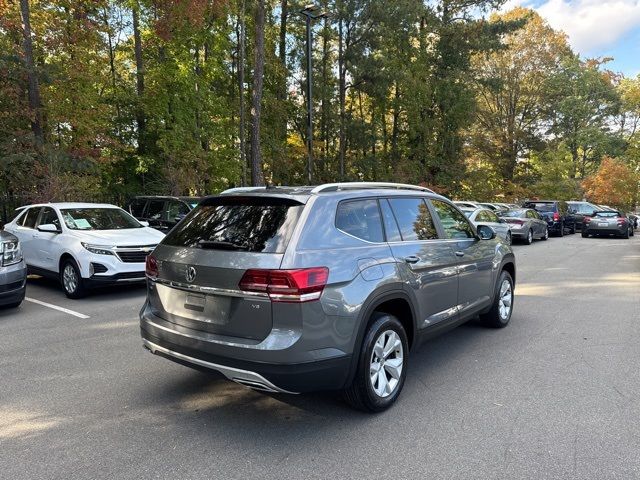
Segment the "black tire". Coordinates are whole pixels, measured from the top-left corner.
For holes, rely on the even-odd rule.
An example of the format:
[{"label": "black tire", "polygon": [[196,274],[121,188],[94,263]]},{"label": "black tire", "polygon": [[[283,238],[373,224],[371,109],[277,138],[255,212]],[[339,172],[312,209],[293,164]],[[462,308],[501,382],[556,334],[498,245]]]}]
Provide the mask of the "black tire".
[{"label": "black tire", "polygon": [[629,230],[627,229],[625,233],[620,236],[624,239],[629,239],[630,235],[629,234]]},{"label": "black tire", "polygon": [[508,232],[506,238],[506,242],[508,245],[512,245],[513,244],[513,240],[511,232]]},{"label": "black tire", "polygon": [[565,223],[561,222],[558,234],[559,237],[563,237],[564,235],[564,224]]},{"label": "black tire", "polygon": [[584,227],[583,228],[581,231],[581,235],[583,238],[587,238],[589,235],[587,231],[586,231]]},{"label": "black tire", "polygon": [[[60,282],[64,292],[67,297],[73,299],[78,299],[83,297],[86,293],[86,291],[81,274],[76,262],[72,259],[67,259],[62,262],[62,265],[60,271]],[[74,271],[76,281],[74,290],[70,287],[74,286],[69,282],[65,282],[65,271],[69,268]]]},{"label": "black tire", "polygon": [[[514,296],[514,286],[512,276],[505,270],[503,270],[500,275],[496,286],[494,302],[490,310],[486,313],[480,315],[480,320],[485,326],[493,328],[503,328],[508,325],[513,312]],[[501,296],[501,291],[505,282],[509,284],[510,302],[508,312],[505,317],[503,314],[505,311],[500,308],[504,306],[503,298]]]},{"label": "black tire", "polygon": [[541,238],[541,240],[545,241],[548,240],[549,236],[548,227],[545,227],[545,231],[544,235]]},{"label": "black tire", "polygon": [[527,245],[531,245],[533,242],[533,233],[531,229],[530,229],[527,234],[527,235],[524,240],[524,243]]},{"label": "black tire", "polygon": [[632,238],[635,234],[634,230],[632,227],[630,230],[630,235]]},{"label": "black tire", "polygon": [[574,222],[570,231],[571,234],[575,234],[577,230],[576,223]]},{"label": "black tire", "polygon": [[[368,412],[380,412],[385,410],[393,404],[401,393],[406,377],[408,353],[409,353],[407,336],[403,326],[397,318],[391,315],[383,313],[375,313],[370,324],[367,328],[359,354],[357,370],[352,384],[343,391],[346,402],[356,409]],[[371,371],[375,345],[379,338],[389,331],[395,332],[401,341],[402,351],[402,366],[399,378],[392,392],[386,397],[381,397],[375,392],[371,379]]]}]

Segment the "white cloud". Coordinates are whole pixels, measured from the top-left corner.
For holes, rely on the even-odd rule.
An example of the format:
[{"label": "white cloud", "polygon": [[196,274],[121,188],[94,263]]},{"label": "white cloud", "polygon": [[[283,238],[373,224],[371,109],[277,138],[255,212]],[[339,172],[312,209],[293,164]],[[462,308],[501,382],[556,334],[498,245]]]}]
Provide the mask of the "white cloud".
[{"label": "white cloud", "polygon": [[520,5],[532,7],[556,29],[562,30],[566,33],[573,48],[583,55],[593,53],[597,50],[612,46],[622,37],[635,28],[640,27],[640,0],[548,0],[542,3],[534,2],[530,0],[508,0],[502,10]]}]

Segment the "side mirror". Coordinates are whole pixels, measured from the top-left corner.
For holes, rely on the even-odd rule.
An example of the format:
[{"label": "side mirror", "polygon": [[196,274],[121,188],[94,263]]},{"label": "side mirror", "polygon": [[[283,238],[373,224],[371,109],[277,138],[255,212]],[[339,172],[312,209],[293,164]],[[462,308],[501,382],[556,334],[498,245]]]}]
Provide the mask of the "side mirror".
[{"label": "side mirror", "polygon": [[55,233],[60,233],[60,229],[56,226],[53,224],[44,224],[37,227],[38,232]]},{"label": "side mirror", "polygon": [[139,223],[145,227],[149,227],[150,225],[148,221],[139,221]]},{"label": "side mirror", "polygon": [[494,229],[487,225],[479,225],[477,228],[478,235],[480,236],[481,240],[490,240],[495,238],[496,237],[496,233]]}]

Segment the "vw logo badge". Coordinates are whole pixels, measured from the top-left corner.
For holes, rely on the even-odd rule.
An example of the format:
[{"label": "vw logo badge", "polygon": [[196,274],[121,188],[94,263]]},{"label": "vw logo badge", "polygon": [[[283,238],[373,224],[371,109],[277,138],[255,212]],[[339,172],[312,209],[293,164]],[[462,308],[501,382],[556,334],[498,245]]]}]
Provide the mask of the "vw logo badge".
[{"label": "vw logo badge", "polygon": [[188,282],[190,283],[194,281],[196,277],[197,273],[195,268],[193,266],[189,266],[186,271],[185,277]]}]

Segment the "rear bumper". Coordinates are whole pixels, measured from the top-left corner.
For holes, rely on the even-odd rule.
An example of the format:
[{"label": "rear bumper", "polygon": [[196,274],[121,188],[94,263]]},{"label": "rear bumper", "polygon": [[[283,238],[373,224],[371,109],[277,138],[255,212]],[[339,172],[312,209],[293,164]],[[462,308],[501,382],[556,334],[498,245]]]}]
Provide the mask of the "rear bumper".
[{"label": "rear bumper", "polygon": [[344,388],[351,368],[351,356],[347,355],[328,359],[298,363],[271,363],[267,360],[269,351],[263,351],[258,354],[265,360],[248,360],[217,353],[217,345],[165,327],[161,329],[155,328],[154,323],[141,316],[140,326],[143,345],[153,353],[178,363],[195,368],[217,371],[230,380],[258,390],[273,392],[294,393],[339,389]]},{"label": "rear bumper", "polygon": [[547,223],[548,227],[548,231],[551,233],[560,233],[563,224],[561,222],[557,221],[548,221]]},{"label": "rear bumper", "polygon": [[590,227],[584,227],[583,229],[587,234],[596,235],[624,235],[629,229],[629,225],[624,225],[620,227],[606,227],[608,228],[602,227],[603,228],[595,227],[596,228]]}]

